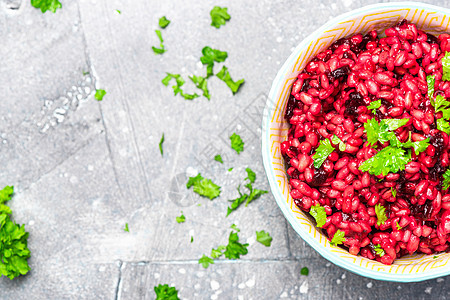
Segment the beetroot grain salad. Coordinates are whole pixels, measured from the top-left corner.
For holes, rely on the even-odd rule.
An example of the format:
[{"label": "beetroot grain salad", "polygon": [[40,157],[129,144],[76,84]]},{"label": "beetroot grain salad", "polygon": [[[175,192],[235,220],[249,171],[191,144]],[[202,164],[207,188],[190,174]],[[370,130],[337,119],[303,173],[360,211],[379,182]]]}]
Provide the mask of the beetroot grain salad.
[{"label": "beetroot grain salad", "polygon": [[385,37],[380,38],[374,30],[364,36],[359,34],[336,41],[326,50],[318,54],[309,62],[293,84],[285,115],[291,126],[286,141],[281,144],[281,152],[286,162],[291,194],[297,206],[314,217],[318,227],[323,228],[332,244],[346,247],[351,254],[365,257],[389,265],[402,256],[415,253],[431,254],[450,251],[450,172],[449,165],[450,103],[446,99],[450,97],[450,56],[450,34],[441,34],[438,38],[419,29],[405,20],[385,31]]}]

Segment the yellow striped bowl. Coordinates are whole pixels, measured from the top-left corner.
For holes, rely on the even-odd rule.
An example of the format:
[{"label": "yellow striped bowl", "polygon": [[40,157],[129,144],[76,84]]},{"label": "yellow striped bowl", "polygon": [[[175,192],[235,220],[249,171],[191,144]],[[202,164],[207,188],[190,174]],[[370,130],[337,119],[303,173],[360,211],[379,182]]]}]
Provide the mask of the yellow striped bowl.
[{"label": "yellow striped bowl", "polygon": [[414,2],[400,2],[372,5],[361,8],[342,15],[330,21],[311,34],[298,45],[278,73],[271,88],[264,112],[262,124],[262,152],[264,165],[274,197],[285,216],[297,233],[310,245],[324,257],[339,266],[357,274],[375,279],[382,280],[404,282],[412,282],[430,279],[450,274],[450,253],[438,254],[436,259],[434,255],[418,254],[401,258],[395,261],[393,265],[389,266],[358,256],[354,256],[339,247],[331,246],[327,239],[315,226],[310,217],[297,208],[289,194],[288,180],[280,150],[280,143],[286,140],[289,125],[284,119],[284,111],[291,87],[297,76],[311,58],[328,47],[336,40],[359,32],[366,33],[374,29],[380,31],[395,24],[404,19],[416,24],[418,28],[434,34],[448,32],[450,21],[450,9]]}]

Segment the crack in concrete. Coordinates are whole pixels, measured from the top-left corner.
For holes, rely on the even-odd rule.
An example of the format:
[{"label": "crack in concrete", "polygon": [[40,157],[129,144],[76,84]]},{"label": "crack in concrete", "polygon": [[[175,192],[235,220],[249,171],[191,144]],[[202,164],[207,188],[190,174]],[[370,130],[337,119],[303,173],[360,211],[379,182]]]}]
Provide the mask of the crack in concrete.
[{"label": "crack in concrete", "polygon": [[122,268],[126,263],[122,262],[124,261],[119,260],[119,270],[118,279],[115,291],[115,300],[120,300],[121,291],[122,283]]},{"label": "crack in concrete", "polygon": [[[272,258],[274,259],[250,259],[228,260],[214,260],[214,264],[238,264],[245,263],[243,264],[256,263],[281,263],[285,262],[294,263],[298,262],[298,260],[294,258],[282,259]],[[131,265],[171,265],[194,264],[199,264],[198,260],[172,260],[168,261],[123,261]]]}]

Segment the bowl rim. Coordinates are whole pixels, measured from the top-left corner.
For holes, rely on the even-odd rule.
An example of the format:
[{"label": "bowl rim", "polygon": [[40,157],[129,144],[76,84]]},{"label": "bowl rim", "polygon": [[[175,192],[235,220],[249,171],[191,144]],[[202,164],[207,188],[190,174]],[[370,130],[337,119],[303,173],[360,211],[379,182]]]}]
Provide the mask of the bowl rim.
[{"label": "bowl rim", "polygon": [[450,275],[450,269],[441,268],[436,271],[428,271],[424,273],[404,274],[381,272],[369,269],[347,261],[325,248],[306,231],[286,204],[280,189],[276,181],[271,162],[271,156],[268,143],[270,138],[270,132],[268,124],[270,123],[272,99],[275,99],[280,84],[286,75],[289,74],[293,63],[299,55],[302,49],[306,47],[317,36],[319,36],[330,27],[351,17],[369,13],[375,10],[388,8],[409,8],[436,11],[446,15],[450,16],[450,9],[419,2],[395,2],[393,3],[381,3],[369,5],[341,14],[331,19],[314,31],[300,42],[291,53],[277,74],[272,84],[263,113],[261,134],[262,138],[262,155],[264,168],[268,179],[272,194],[285,217],[296,232],[307,243],[324,258],[338,266],[351,272],[359,275],[377,280],[399,282],[417,282]]}]

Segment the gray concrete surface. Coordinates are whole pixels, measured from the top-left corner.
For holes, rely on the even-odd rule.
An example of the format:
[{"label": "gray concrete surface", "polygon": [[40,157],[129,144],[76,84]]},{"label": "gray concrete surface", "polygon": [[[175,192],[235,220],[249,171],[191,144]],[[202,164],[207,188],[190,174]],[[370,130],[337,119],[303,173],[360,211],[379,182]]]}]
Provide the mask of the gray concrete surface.
[{"label": "gray concrete surface", "polygon": [[[260,155],[259,120],[264,98],[279,67],[302,38],[333,16],[376,1],[347,0],[343,1],[230,1],[62,0],[63,9],[54,14],[42,14],[31,6],[28,0],[0,0],[0,98],[0,185],[15,184],[16,193],[11,203],[16,221],[24,223],[30,233],[29,246],[32,251],[30,274],[12,281],[0,278],[0,299],[154,299],[153,287],[161,282],[175,285],[183,299],[449,299],[448,277],[412,284],[381,282],[354,275],[329,263],[303,242],[288,225],[270,193],[226,218],[227,200],[237,197],[235,189],[245,176],[245,167],[250,167],[257,172],[256,187],[268,189]],[[201,98],[189,102],[174,96],[171,89],[160,84],[166,72],[202,75],[206,70],[198,63],[202,48],[206,45],[229,52],[226,63],[234,80],[245,78],[246,83],[235,97],[217,77],[210,80],[211,101]],[[203,254],[226,242],[232,222],[241,227],[240,239],[249,242],[249,254],[236,261],[220,260],[205,270],[196,262]],[[200,198],[184,188],[186,174],[196,170],[223,186],[221,197],[213,201]],[[159,17],[166,15],[173,22],[162,32],[168,52],[161,56],[154,55],[150,47],[158,44],[155,31]],[[218,30],[210,26],[209,10],[215,5],[227,6],[233,19]],[[238,155],[229,148],[226,136],[233,131],[240,132],[246,144],[244,152]],[[274,238],[269,249],[255,242],[255,230],[267,230]],[[107,94],[100,104],[93,97],[94,87],[106,89]],[[161,134],[165,133],[164,158],[160,155],[158,145]],[[175,221],[182,210],[187,222],[179,225]],[[221,153],[225,164],[216,163],[211,157]],[[300,276],[300,268],[309,267],[310,276]],[[447,7],[450,1],[425,1]],[[127,221],[130,233],[122,231]]]}]

